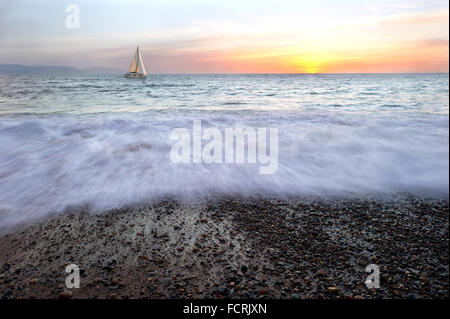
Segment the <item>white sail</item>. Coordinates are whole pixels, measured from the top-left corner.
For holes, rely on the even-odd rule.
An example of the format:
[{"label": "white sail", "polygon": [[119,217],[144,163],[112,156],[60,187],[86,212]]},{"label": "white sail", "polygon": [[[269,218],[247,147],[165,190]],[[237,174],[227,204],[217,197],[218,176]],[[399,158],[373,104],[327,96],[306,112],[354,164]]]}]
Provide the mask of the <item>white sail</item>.
[{"label": "white sail", "polygon": [[141,75],[145,77],[147,74],[140,52],[139,47],[137,47],[137,49],[131,65],[129,71],[126,76],[130,74],[137,74]]},{"label": "white sail", "polygon": [[139,46],[137,50],[138,56],[137,71],[135,71],[144,75],[148,75],[147,74],[142,58],[142,57],[139,50]]}]

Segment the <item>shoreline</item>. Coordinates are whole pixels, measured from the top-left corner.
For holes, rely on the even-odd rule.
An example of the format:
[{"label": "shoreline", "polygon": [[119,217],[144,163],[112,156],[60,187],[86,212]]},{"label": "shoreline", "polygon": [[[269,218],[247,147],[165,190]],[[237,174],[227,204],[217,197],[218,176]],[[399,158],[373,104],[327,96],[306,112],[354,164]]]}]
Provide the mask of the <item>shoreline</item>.
[{"label": "shoreline", "polygon": [[[0,298],[312,298],[448,298],[449,198],[425,198],[407,194],[386,198],[227,198],[203,199],[193,203],[164,200],[157,203],[127,207],[102,214],[92,214],[84,209],[53,217],[0,236]],[[80,289],[65,289],[65,268],[70,262],[80,266]],[[380,289],[369,289],[364,284],[368,274],[364,270],[370,263],[380,266]]]}]

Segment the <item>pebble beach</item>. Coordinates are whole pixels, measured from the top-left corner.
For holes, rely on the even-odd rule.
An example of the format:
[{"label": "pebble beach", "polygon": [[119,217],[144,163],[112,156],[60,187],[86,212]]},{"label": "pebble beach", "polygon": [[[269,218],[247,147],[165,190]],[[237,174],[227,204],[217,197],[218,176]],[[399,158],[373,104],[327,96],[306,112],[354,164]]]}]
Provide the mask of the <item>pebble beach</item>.
[{"label": "pebble beach", "polygon": [[[304,198],[236,197],[208,198],[193,202],[166,200],[95,214],[86,209],[76,210],[12,230],[0,236],[0,298],[276,298],[331,298],[359,299],[378,298],[448,298],[449,198],[428,198],[405,194],[381,198]],[[80,270],[80,289],[67,289],[65,267],[70,264],[76,264]],[[367,289],[365,282],[367,277],[366,266],[376,264],[380,270],[380,288]]]}]

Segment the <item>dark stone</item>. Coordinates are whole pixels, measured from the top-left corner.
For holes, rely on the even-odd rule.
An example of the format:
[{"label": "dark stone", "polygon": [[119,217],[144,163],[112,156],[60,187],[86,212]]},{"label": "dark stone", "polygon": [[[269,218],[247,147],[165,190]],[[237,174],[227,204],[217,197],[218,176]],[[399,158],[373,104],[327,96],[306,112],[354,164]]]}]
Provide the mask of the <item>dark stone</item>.
[{"label": "dark stone", "polygon": [[223,287],[220,287],[216,290],[222,295],[226,295],[227,291],[227,289]]}]

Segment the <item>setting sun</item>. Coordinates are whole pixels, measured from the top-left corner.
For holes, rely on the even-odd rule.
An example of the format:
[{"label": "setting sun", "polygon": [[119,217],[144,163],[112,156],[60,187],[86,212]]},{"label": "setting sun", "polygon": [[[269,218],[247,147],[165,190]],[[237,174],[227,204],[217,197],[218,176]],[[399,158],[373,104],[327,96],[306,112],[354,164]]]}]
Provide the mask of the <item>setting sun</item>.
[{"label": "setting sun", "polygon": [[295,66],[296,73],[318,73],[322,72],[322,68],[324,63],[324,60],[319,57],[298,57],[293,59],[293,63]]}]

